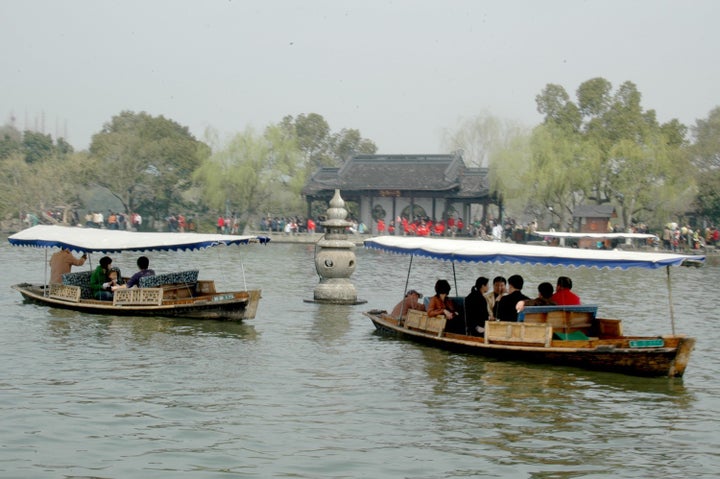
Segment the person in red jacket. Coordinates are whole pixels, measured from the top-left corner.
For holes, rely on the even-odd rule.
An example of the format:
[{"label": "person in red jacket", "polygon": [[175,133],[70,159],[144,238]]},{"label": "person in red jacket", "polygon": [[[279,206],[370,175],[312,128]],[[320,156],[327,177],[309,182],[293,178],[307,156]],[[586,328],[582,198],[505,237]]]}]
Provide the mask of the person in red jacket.
[{"label": "person in red jacket", "polygon": [[377,220],[377,230],[379,235],[381,235],[385,234],[385,224],[384,220],[380,218],[380,219]]},{"label": "person in red jacket", "polygon": [[550,299],[558,305],[581,305],[581,300],[577,295],[571,291],[572,287],[572,280],[568,277],[562,276],[557,279],[556,291]]}]

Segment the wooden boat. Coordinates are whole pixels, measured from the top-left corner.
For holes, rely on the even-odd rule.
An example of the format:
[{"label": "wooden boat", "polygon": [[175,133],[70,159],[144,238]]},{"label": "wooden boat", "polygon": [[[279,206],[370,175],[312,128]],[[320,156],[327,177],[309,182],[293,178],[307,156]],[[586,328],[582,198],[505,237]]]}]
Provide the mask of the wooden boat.
[{"label": "wooden boat", "polygon": [[[261,295],[261,290],[216,291],[214,280],[198,280],[198,270],[159,274],[140,279],[140,288],[118,289],[114,293],[112,302],[93,299],[89,287],[89,281],[92,270],[79,272],[74,272],[63,275],[63,284],[40,284],[20,283],[12,286],[26,301],[50,307],[74,310],[88,313],[121,316],[156,316],[237,321],[254,318]],[[212,247],[255,243],[264,244],[270,240],[266,237],[186,233],[144,233],[88,228],[38,225],[9,236],[8,240],[12,245],[45,248],[45,278],[47,278],[47,251],[53,247],[65,247],[75,252],[108,254],[120,252],[169,251],[197,250]]]},{"label": "wooden boat", "polygon": [[[674,316],[670,294],[670,316],[672,333],[662,335],[624,336],[620,319],[599,317],[597,305],[567,306],[527,306],[517,322],[487,321],[483,337],[445,332],[446,320],[442,317],[429,318],[425,312],[409,311],[406,321],[392,317],[385,311],[376,309],[364,313],[379,331],[448,350],[512,360],[573,366],[587,369],[653,377],[681,377],[686,369],[696,339],[675,333]],[[674,266],[703,264],[704,256],[621,251],[601,251],[484,241],[385,236],[368,239],[364,243],[366,248],[411,256],[410,266],[414,256],[456,262],[491,262],[583,267],[628,268],[666,268],[670,291],[670,268]],[[463,298],[453,298],[461,311]]]}]

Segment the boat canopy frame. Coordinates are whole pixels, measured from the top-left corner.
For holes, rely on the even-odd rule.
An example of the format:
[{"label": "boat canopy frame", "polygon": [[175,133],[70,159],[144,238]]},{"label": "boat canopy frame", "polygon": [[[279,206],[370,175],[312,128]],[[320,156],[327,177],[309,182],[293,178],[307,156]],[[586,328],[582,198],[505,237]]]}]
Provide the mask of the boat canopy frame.
[{"label": "boat canopy frame", "polygon": [[[672,332],[675,336],[674,306],[672,302],[670,266],[699,266],[705,263],[705,255],[695,255],[615,250],[595,250],[511,243],[496,241],[452,239],[440,239],[423,237],[379,236],[364,240],[364,247],[391,253],[411,256],[410,269],[414,255],[437,260],[452,261],[453,273],[455,277],[455,261],[479,263],[513,263],[518,264],[617,269],[643,268],[650,269],[666,268],[669,308]],[[405,289],[407,291],[410,274],[408,270]],[[456,292],[458,282],[454,277]]]},{"label": "boat canopy frame", "polygon": [[[48,249],[56,247],[64,248],[77,253],[105,253],[160,251],[189,251],[206,249],[213,247],[255,243],[266,244],[271,240],[268,236],[248,235],[231,235],[192,233],[137,232],[133,231],[51,225],[37,225],[9,236],[7,241],[14,246],[41,248],[45,249],[45,264],[44,277],[47,284]],[[243,266],[243,280],[245,283],[245,274]]]}]

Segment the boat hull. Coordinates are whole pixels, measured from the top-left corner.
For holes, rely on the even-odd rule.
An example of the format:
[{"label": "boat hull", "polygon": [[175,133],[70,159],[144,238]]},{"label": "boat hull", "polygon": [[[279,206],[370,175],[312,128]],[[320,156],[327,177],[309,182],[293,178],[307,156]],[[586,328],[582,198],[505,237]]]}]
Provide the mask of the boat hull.
[{"label": "boat hull", "polygon": [[[119,316],[169,317],[202,320],[240,321],[254,318],[261,294],[260,290],[228,293],[219,293],[192,298],[164,301],[160,304],[154,305],[114,305],[109,301],[104,301],[84,299],[74,302],[50,297],[45,295],[45,288],[41,285],[33,285],[26,283],[11,286],[16,291],[20,292],[26,302],[55,308],[71,310],[92,314]],[[233,299],[223,299],[231,295]]]},{"label": "boat hull", "polygon": [[[484,338],[454,334],[437,334],[406,328],[384,313],[371,311],[363,314],[369,317],[379,332],[394,335],[420,343],[450,351],[483,356],[506,360],[577,367],[588,370],[601,371],[648,377],[683,377],[695,339],[683,336],[663,336],[664,347],[648,347],[640,348],[618,347],[612,344],[626,344],[628,339],[618,338],[614,341],[609,340],[593,347],[584,346],[577,341],[567,341],[567,346],[562,346],[563,341],[553,341],[552,346],[536,346],[509,344],[494,344],[485,342]],[[657,336],[645,338],[655,340]],[[640,341],[644,338],[633,338]]]}]

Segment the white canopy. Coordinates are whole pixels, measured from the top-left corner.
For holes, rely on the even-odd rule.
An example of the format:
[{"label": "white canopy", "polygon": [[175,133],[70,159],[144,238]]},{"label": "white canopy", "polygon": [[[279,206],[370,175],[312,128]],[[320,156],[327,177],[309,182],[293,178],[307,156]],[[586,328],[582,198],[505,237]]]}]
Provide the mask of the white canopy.
[{"label": "white canopy", "polygon": [[704,262],[706,256],[631,251],[597,250],[533,245],[477,240],[441,239],[422,237],[380,236],[363,241],[365,247],[394,253],[421,256],[444,260],[466,262],[486,262],[536,264],[559,266],[566,266],[628,269],[632,267],[637,267],[654,269],[666,266],[677,266],[687,263],[699,264]]},{"label": "white canopy", "polygon": [[62,247],[78,252],[97,252],[108,253],[124,251],[183,250],[196,250],[221,245],[256,243],[264,244],[270,241],[269,237],[248,235],[244,236],[215,234],[135,232],[129,231],[76,227],[37,225],[19,232],[8,237],[8,241],[13,245],[41,248]]},{"label": "white canopy", "polygon": [[641,233],[601,233],[579,232],[561,232],[541,231],[537,231],[533,233],[538,236],[546,237],[565,238],[579,238],[608,239],[647,239],[658,238],[657,235]]}]

